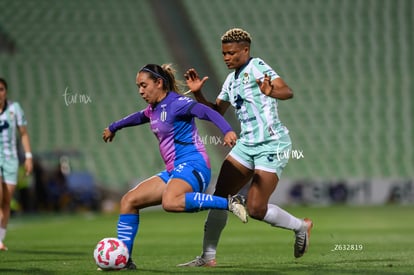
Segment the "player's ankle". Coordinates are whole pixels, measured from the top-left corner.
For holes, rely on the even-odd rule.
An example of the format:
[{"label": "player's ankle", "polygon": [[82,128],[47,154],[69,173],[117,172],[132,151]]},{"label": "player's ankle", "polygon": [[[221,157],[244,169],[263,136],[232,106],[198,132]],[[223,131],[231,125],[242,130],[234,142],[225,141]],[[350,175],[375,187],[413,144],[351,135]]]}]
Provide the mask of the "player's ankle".
[{"label": "player's ankle", "polygon": [[205,260],[208,261],[215,259],[216,254],[214,253],[209,252],[205,253],[202,253],[201,257]]}]

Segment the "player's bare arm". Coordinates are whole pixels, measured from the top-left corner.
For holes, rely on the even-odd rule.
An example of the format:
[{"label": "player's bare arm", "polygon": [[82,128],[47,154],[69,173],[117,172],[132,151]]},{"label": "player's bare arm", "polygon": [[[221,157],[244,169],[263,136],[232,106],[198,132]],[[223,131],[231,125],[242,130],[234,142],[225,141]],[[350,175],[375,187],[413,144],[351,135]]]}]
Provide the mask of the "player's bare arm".
[{"label": "player's bare arm", "polygon": [[217,99],[215,103],[210,102],[206,99],[201,91],[202,87],[207,80],[208,80],[208,76],[206,76],[201,79],[198,74],[196,70],[194,68],[190,68],[184,75],[185,79],[186,79],[186,83],[189,89],[193,94],[195,98],[198,102],[210,107],[218,112],[222,115],[225,113],[231,103],[223,101]]},{"label": "player's bare arm", "polygon": [[271,81],[269,76],[265,74],[263,81],[260,81],[258,78],[256,81],[258,84],[262,93],[266,95],[277,99],[284,100],[289,99],[293,97],[293,92],[290,88],[284,81],[283,79],[279,77]]},{"label": "player's bare arm", "polygon": [[[32,173],[33,169],[33,163],[31,155],[31,149],[29,135],[26,126],[20,126],[18,127],[21,138],[22,145],[25,153],[26,153],[26,156],[24,164],[26,175],[28,175]],[[30,157],[27,155],[28,153],[30,156]]]},{"label": "player's bare arm", "polygon": [[214,105],[214,109],[222,115],[224,115],[224,114],[227,110],[230,105],[230,102],[225,101],[218,99],[216,99],[216,103]]}]

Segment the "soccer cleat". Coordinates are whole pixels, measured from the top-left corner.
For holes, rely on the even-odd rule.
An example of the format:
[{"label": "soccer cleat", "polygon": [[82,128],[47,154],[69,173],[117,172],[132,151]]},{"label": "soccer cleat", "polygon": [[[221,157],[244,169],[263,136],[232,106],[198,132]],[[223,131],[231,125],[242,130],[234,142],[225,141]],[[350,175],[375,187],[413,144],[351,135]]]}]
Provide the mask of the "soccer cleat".
[{"label": "soccer cleat", "polygon": [[215,259],[207,260],[199,256],[198,255],[195,259],[189,262],[181,264],[178,264],[177,267],[215,267],[216,265],[216,261]]},{"label": "soccer cleat", "polygon": [[[129,259],[125,267],[120,270],[136,270],[137,268],[136,264],[131,260],[133,259]],[[98,271],[105,271],[102,268],[98,267],[97,270]]]},{"label": "soccer cleat", "polygon": [[2,243],[0,243],[0,251],[6,251],[9,249]]},{"label": "soccer cleat", "polygon": [[310,235],[313,224],[312,220],[305,218],[303,221],[303,226],[301,230],[296,232],[295,233],[294,255],[297,258],[302,257],[307,250],[309,246]]},{"label": "soccer cleat", "polygon": [[247,223],[248,219],[248,217],[247,212],[245,207],[246,201],[244,197],[241,195],[237,194],[233,196],[228,195],[228,209],[235,215],[244,223]]},{"label": "soccer cleat", "polygon": [[136,270],[137,268],[136,264],[133,262],[131,258],[130,258],[127,263],[125,267],[124,266],[123,270]]}]

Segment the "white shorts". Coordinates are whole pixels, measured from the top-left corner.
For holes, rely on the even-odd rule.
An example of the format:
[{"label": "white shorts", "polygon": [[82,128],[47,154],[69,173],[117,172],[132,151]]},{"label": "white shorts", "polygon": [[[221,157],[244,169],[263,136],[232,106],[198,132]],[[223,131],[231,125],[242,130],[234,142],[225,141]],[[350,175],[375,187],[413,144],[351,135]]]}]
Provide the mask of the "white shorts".
[{"label": "white shorts", "polygon": [[17,184],[18,170],[19,162],[17,158],[12,158],[14,159],[9,159],[6,161],[2,160],[0,166],[0,170],[2,181],[8,184],[16,185]]},{"label": "white shorts", "polygon": [[292,144],[289,136],[287,133],[278,140],[273,140],[254,145],[246,145],[240,142],[235,145],[230,152],[229,155],[235,159],[241,164],[247,168],[252,170],[256,169],[266,171],[272,173],[276,173],[280,180],[283,170],[289,161],[289,154]]}]

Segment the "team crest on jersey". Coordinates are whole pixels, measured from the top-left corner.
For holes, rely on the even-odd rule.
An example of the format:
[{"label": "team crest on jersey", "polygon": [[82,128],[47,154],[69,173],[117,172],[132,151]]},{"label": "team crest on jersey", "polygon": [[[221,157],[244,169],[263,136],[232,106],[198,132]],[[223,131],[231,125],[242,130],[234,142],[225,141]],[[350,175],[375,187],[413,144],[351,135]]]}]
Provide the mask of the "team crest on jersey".
[{"label": "team crest on jersey", "polygon": [[13,120],[15,116],[15,115],[13,111],[10,111],[9,113],[10,119],[12,119]]},{"label": "team crest on jersey", "polygon": [[166,122],[167,116],[167,112],[165,108],[166,108],[166,104],[162,104],[164,105],[161,105],[162,110],[160,116],[160,120],[164,122],[165,120]]},{"label": "team crest on jersey", "polygon": [[247,84],[249,81],[249,74],[248,73],[244,73],[243,75],[242,82],[243,84]]}]

